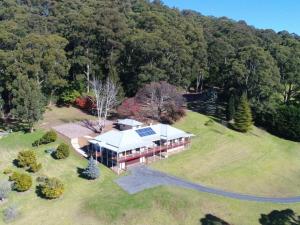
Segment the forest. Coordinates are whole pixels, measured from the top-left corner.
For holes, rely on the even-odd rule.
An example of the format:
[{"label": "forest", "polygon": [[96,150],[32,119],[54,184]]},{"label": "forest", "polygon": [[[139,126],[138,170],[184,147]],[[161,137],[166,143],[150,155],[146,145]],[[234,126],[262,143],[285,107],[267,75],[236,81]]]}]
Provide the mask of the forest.
[{"label": "forest", "polygon": [[90,93],[90,82],[93,76],[103,81],[109,78],[120,85],[120,98],[134,96],[142,86],[151,82],[165,81],[177,87],[183,92],[201,92],[208,88],[218,88],[224,102],[236,105],[242,95],[246,95],[250,104],[255,123],[281,136],[300,141],[300,37],[296,34],[257,29],[249,25],[244,21],[235,21],[225,17],[219,18],[204,16],[200,13],[188,10],[183,11],[165,6],[162,1],[128,0],[1,0],[0,5],[0,113],[3,117],[9,115],[16,117],[24,115],[24,104],[33,121],[41,117],[45,106],[59,101],[68,92],[76,91],[80,93]]}]

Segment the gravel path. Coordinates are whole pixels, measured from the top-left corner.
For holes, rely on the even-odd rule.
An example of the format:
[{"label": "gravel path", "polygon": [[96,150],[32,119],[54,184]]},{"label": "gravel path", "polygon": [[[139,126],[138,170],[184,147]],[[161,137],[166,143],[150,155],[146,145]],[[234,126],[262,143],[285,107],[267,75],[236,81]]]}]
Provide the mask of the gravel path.
[{"label": "gravel path", "polygon": [[208,193],[230,198],[241,200],[260,202],[283,203],[300,203],[300,196],[282,198],[264,197],[242,194],[220,190],[221,189],[210,188],[199,184],[193,183],[177,177],[169,175],[165,173],[151,169],[145,166],[138,166],[130,169],[131,174],[127,176],[121,177],[115,180],[116,183],[127,192],[130,194],[134,194],[147,189],[159,186],[176,186],[189,189],[195,190],[201,192]]}]

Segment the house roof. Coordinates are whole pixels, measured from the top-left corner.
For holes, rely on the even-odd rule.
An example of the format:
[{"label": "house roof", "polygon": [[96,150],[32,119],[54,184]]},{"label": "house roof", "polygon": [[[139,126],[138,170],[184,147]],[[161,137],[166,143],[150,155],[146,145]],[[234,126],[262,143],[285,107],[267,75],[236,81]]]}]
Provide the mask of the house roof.
[{"label": "house roof", "polygon": [[[176,139],[178,138],[195,136],[185,132],[179,129],[173,127],[169,125],[161,124],[156,124],[136,129],[131,129],[123,131],[113,130],[105,133],[96,137],[94,140],[90,141],[92,143],[96,143],[100,146],[109,149],[118,153],[137,148],[146,147],[154,147],[155,145],[154,141],[157,141],[161,139],[168,140]],[[138,132],[150,128],[153,132],[148,132],[144,133]]]},{"label": "house roof", "polygon": [[144,124],[140,122],[132,119],[120,119],[116,121],[118,122],[116,123],[123,125],[125,125],[133,127],[140,126]]}]

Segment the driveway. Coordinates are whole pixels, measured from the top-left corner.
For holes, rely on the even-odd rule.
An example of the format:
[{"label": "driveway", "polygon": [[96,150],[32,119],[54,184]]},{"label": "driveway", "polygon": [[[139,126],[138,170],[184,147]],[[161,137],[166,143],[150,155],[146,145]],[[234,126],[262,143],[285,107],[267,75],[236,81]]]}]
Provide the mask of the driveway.
[{"label": "driveway", "polygon": [[114,181],[123,189],[130,194],[134,194],[147,189],[159,186],[175,186],[195,190],[200,192],[212,194],[235,199],[242,200],[258,202],[284,203],[296,203],[300,202],[300,196],[281,198],[266,197],[250,195],[242,194],[233,192],[229,192],[218,189],[207,187],[199,184],[193,183],[177,177],[169,175],[165,173],[155,170],[149,168],[145,166],[137,166],[130,169],[131,174],[127,176],[121,177]]}]

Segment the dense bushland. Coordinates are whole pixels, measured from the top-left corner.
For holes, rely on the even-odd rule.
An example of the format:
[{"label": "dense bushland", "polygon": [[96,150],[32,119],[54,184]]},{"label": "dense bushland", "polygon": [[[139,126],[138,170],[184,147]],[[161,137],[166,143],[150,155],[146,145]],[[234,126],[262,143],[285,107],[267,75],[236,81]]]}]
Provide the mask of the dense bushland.
[{"label": "dense bushland", "polygon": [[[85,1],[75,0],[43,0],[31,1],[3,0],[0,4],[0,104],[1,116],[11,116],[30,129],[36,121],[42,118],[45,105],[56,101],[60,104],[71,104],[81,93],[90,92],[90,81],[94,75],[102,80],[109,78],[122,86],[118,98],[134,96],[144,85],[152,82],[165,81],[185,91],[201,91],[208,87],[217,87],[229,103],[229,98],[238,99],[246,92],[252,111],[254,121],[269,128],[269,118],[277,109],[281,110],[283,105],[293,105],[298,108],[300,83],[300,39],[298,35],[284,31],[277,33],[272,30],[260,30],[247,25],[245,21],[236,21],[226,18],[207,17],[193,11],[172,9],[165,6],[161,1],[129,0],[118,1],[90,0]],[[279,123],[274,121],[272,129],[281,133],[279,127],[274,126]],[[233,118],[230,112],[229,119]]]}]

